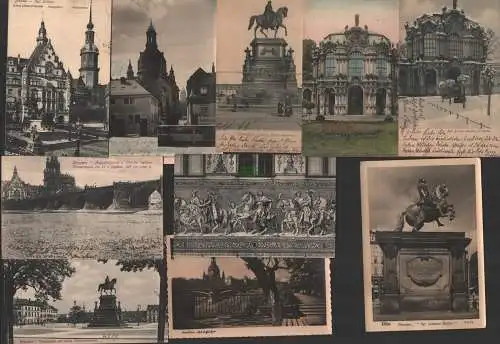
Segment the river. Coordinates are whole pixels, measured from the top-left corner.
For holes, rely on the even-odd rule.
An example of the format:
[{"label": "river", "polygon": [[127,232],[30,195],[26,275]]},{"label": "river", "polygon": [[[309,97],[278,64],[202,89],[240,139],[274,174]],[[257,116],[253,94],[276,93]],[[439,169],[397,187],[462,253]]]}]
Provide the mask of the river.
[{"label": "river", "polygon": [[150,259],[163,256],[163,224],[161,212],[146,211],[142,212],[76,211],[32,212],[15,212],[3,211],[2,216],[2,259],[59,259],[63,258],[114,259]]}]

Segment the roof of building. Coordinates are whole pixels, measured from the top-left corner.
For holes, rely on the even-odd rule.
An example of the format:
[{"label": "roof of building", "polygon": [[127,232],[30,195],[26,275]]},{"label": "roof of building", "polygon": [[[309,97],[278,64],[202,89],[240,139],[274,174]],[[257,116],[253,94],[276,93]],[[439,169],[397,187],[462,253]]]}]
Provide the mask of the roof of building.
[{"label": "roof of building", "polygon": [[49,309],[57,312],[57,308],[53,307],[54,306],[49,305],[45,302],[37,300],[26,299],[22,298],[17,298],[15,299],[14,300],[14,306],[30,306],[39,307],[43,309]]},{"label": "roof of building", "polygon": [[147,306],[146,310],[149,311],[159,310],[159,305],[147,305]]},{"label": "roof of building", "polygon": [[144,88],[137,80],[131,79],[122,78],[117,80],[111,80],[110,85],[110,94],[113,96],[124,96],[153,95],[149,91]]}]

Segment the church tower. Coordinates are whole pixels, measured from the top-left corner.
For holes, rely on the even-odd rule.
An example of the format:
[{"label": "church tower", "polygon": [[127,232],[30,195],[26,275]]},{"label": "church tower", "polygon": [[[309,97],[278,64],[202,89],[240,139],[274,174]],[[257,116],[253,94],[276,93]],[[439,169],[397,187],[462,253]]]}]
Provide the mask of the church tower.
[{"label": "church tower", "polygon": [[211,260],[211,262],[209,266],[207,271],[207,275],[208,279],[212,281],[219,280],[221,279],[221,273],[219,267],[216,262],[216,258],[212,257]]},{"label": "church tower", "polygon": [[46,159],[46,166],[44,170],[44,186],[46,190],[50,193],[55,191],[58,185],[59,176],[61,175],[60,164],[56,156],[48,156]]},{"label": "church tower", "polygon": [[46,44],[48,42],[47,33],[47,32],[44,21],[42,20],[39,30],[38,35],[36,40],[38,45]]},{"label": "church tower", "polygon": [[81,66],[79,70],[80,76],[87,88],[92,89],[98,85],[98,73],[99,75],[98,59],[99,51],[95,43],[95,37],[94,26],[92,22],[92,0],[90,1],[89,21],[87,25],[87,30],[85,33],[85,42],[84,46],[80,49],[81,62]]},{"label": "church tower", "polygon": [[129,80],[133,80],[134,78],[134,73],[132,65],[130,59],[129,62],[127,70],[127,79]]},{"label": "church tower", "polygon": [[138,64],[137,77],[146,85],[157,80],[162,77],[166,76],[167,74],[166,60],[163,53],[159,51],[157,41],[157,34],[152,21],[151,21],[146,33],[146,41],[145,50],[140,53]]}]

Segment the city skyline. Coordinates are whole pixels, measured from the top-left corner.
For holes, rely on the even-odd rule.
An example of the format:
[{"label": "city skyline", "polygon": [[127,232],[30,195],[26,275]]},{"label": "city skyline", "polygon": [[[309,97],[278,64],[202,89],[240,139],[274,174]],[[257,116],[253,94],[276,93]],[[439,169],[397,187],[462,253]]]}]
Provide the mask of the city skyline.
[{"label": "city skyline", "polygon": [[[76,270],[72,277],[65,279],[62,284],[62,288],[61,292],[62,300],[52,301],[50,299],[48,303],[58,309],[59,314],[66,314],[72,306],[75,300],[79,306],[85,305],[87,311],[93,311],[94,307],[94,302],[99,300],[99,294],[97,291],[98,285],[104,282],[106,275],[117,279],[116,288],[117,301],[120,301],[122,310],[134,311],[137,310],[137,305],[141,305],[141,310],[145,310],[145,305],[158,305],[160,284],[159,273],[152,269],[146,269],[140,272],[124,272],[120,271],[120,266],[116,266],[116,260],[110,260],[106,264],[92,260],[71,260],[70,263]],[[35,292],[32,288],[25,291],[19,290],[14,297],[18,298],[26,298],[35,299]]]},{"label": "city skyline", "polygon": [[[47,36],[51,41],[55,51],[62,62],[65,70],[69,69],[73,78],[77,79],[80,74],[78,70],[81,63],[80,50],[84,45],[86,27],[89,21],[89,6],[90,0],[54,0],[44,7],[14,7],[15,1],[9,1],[9,18],[14,20],[9,20],[7,52],[10,57],[30,58],[36,46],[36,40],[42,19],[47,31]],[[92,21],[94,25],[95,37],[95,42],[99,50],[99,84],[108,84],[110,77],[110,55],[109,48],[111,40],[111,0],[92,0]],[[60,18],[71,17],[71,25],[67,25],[67,22]]]},{"label": "city skyline", "polygon": [[[64,157],[58,159],[61,167],[61,173],[71,175],[75,177],[76,186],[92,185],[101,186],[111,185],[115,182],[158,180],[161,176],[163,171],[163,161],[162,157],[157,157],[111,158],[82,158]],[[32,185],[43,185],[43,171],[45,167],[46,157],[34,157],[11,156],[2,158],[2,181],[8,181],[11,179],[14,167],[16,167],[20,178],[25,182]],[[103,168],[75,167],[83,165],[73,163],[86,161],[88,166],[97,162],[107,162],[108,166],[112,163],[115,167],[111,168]],[[136,161],[151,167],[147,168],[130,168],[122,167],[116,168],[118,163],[123,164],[129,161]]]},{"label": "city skyline", "polygon": [[[217,53],[216,58],[217,84],[241,84],[242,80],[242,68],[245,58],[245,54],[244,50],[249,47],[250,43],[254,37],[253,30],[248,30],[248,23],[252,15],[259,15],[263,13],[266,5],[266,1],[244,0],[239,0],[237,7],[234,0],[219,0],[217,3],[217,20],[216,35]],[[287,27],[288,35],[284,37],[284,30],[280,29],[277,37],[282,37],[288,42],[288,47],[294,49],[294,60],[297,70],[297,80],[299,87],[302,83],[302,53],[304,0],[273,0],[272,5],[274,10],[284,6],[288,7],[288,15],[284,20],[284,25]],[[270,31],[268,33],[269,37],[273,37],[274,33]]]},{"label": "city skyline", "polygon": [[[206,273],[210,264],[210,257],[182,256],[176,256],[175,258],[170,260],[168,264],[168,272],[169,278],[201,279],[204,272]],[[246,267],[246,263],[240,258],[236,257],[216,257],[216,261],[222,275],[223,271],[226,277],[230,276],[237,279],[242,279],[246,277],[253,279],[256,277],[251,270]],[[288,281],[290,276],[289,271],[282,269],[276,270],[276,281]]]},{"label": "city skyline", "polygon": [[434,232],[438,231],[451,232],[464,232],[472,234],[472,240],[468,247],[471,254],[477,251],[476,192],[475,165],[448,165],[438,166],[376,167],[368,168],[366,186],[368,193],[369,215],[369,229],[387,230],[393,231],[396,226],[398,215],[406,209],[410,204],[415,203],[418,199],[417,181],[421,178],[426,179],[430,190],[437,185],[443,183],[447,185],[450,193],[448,201],[455,206],[456,218],[450,223],[445,217],[441,222],[446,226],[438,228],[435,223],[426,223],[420,232]]},{"label": "city skyline", "polygon": [[333,2],[330,0],[307,0],[304,13],[304,38],[312,39],[318,43],[323,40],[326,36],[332,33],[344,32],[345,26],[353,27],[355,24],[355,15],[359,14],[360,17],[359,22],[360,27],[367,25],[369,31],[385,35],[394,43],[399,42],[399,21],[398,0],[376,0],[372,1],[360,0],[353,0],[346,2]]},{"label": "city skyline", "polygon": [[112,26],[113,48],[111,56],[111,73],[113,80],[126,76],[127,69],[130,59],[135,73],[137,73],[137,64],[140,52],[144,50],[146,41],[146,31],[152,21],[157,33],[158,49],[164,53],[168,70],[173,66],[176,79],[179,89],[185,89],[188,78],[200,67],[209,73],[215,60],[215,16],[216,0],[157,0],[151,1],[135,0],[114,1]]}]

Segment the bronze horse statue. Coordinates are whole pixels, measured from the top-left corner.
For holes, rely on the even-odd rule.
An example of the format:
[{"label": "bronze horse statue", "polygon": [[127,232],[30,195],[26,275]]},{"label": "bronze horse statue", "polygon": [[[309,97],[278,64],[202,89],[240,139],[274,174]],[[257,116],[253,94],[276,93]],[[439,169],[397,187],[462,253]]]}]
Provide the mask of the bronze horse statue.
[{"label": "bronze horse statue", "polygon": [[116,294],[116,290],[115,285],[117,281],[117,279],[115,278],[111,279],[110,281],[108,277],[107,277],[105,282],[100,284],[99,285],[97,291],[99,292],[108,291],[113,292],[113,290]]},{"label": "bronze horse statue", "polygon": [[276,39],[279,28],[283,28],[285,32],[285,36],[287,36],[287,29],[283,22],[284,18],[287,17],[288,11],[288,7],[281,7],[276,10],[273,16],[273,20],[269,23],[268,23],[266,15],[263,14],[259,15],[254,15],[250,17],[248,29],[249,30],[254,26],[254,37],[256,39],[257,31],[260,27],[260,31],[266,38],[268,37],[264,30],[270,30],[268,29],[274,30],[274,37]]},{"label": "bronze horse statue", "polygon": [[440,184],[436,186],[432,195],[434,206],[422,205],[415,203],[411,204],[406,210],[399,215],[397,225],[395,231],[400,232],[404,229],[405,222],[412,227],[412,232],[417,232],[421,230],[426,223],[436,222],[440,227],[444,225],[440,222],[440,218],[444,217],[448,217],[449,221],[453,221],[456,217],[454,206],[446,201],[449,193],[448,188],[445,184]]}]

